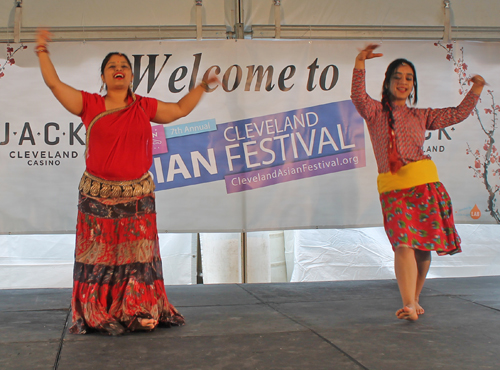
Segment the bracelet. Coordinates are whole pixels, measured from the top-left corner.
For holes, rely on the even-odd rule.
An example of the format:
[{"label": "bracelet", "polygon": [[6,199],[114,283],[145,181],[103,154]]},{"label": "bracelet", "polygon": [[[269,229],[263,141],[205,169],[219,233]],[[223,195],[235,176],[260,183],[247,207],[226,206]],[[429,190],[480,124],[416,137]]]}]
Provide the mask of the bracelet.
[{"label": "bracelet", "polygon": [[50,54],[46,46],[44,45],[37,45],[34,51],[35,51],[36,54],[43,53],[45,53]]},{"label": "bracelet", "polygon": [[209,86],[206,81],[203,80],[200,84],[200,85],[204,90],[205,92],[209,92],[210,89]]}]

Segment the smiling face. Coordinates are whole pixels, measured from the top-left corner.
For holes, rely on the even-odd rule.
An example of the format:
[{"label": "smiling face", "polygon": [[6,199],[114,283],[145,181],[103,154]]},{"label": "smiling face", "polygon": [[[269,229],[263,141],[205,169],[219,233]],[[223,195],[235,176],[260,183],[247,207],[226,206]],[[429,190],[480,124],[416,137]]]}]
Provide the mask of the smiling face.
[{"label": "smiling face", "polygon": [[390,95],[391,101],[396,105],[405,105],[406,101],[413,90],[415,76],[412,68],[407,64],[402,64],[395,70],[390,79],[388,88]]},{"label": "smiling face", "polygon": [[122,55],[116,54],[111,56],[105,65],[101,77],[103,82],[106,84],[108,91],[111,89],[128,89],[132,81],[133,77],[131,67],[126,57]]}]

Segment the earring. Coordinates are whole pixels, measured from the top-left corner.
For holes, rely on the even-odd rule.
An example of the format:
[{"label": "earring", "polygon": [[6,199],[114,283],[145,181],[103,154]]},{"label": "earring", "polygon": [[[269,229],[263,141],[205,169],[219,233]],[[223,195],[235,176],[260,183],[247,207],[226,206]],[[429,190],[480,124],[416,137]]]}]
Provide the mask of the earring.
[{"label": "earring", "polygon": [[101,87],[99,91],[99,93],[102,93],[103,91],[106,87],[105,83],[103,82],[102,81]]},{"label": "earring", "polygon": [[133,82],[131,82],[129,88],[132,93],[133,91]]}]

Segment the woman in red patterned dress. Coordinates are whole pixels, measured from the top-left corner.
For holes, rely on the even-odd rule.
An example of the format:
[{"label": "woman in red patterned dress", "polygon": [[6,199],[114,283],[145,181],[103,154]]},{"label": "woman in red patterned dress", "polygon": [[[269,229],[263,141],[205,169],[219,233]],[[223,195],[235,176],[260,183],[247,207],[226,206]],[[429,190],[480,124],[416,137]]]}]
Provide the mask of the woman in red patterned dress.
[{"label": "woman in red patterned dress", "polygon": [[384,227],[395,253],[395,273],[404,306],[395,313],[398,318],[413,321],[425,312],[419,303],[419,298],[431,261],[430,251],[434,250],[440,255],[457,253],[461,251],[460,240],[455,228],[450,197],[444,187],[439,181],[436,166],[423,151],[426,130],[437,130],[460,122],[467,118],[477,103],[485,82],[481,76],[475,76],[470,80],[473,84],[469,92],[457,108],[431,109],[408,108],[406,101],[415,104],[417,100],[417,83],[415,67],[406,59],[397,59],[388,66],[383,84],[382,97],[381,102],[374,100],[367,95],[365,88],[365,60],[383,56],[379,53],[373,53],[377,46],[373,44],[368,46],[357,55],[353,75],[351,98],[361,116],[365,119],[373,146],[379,174],[377,182],[384,220]]},{"label": "woman in red patterned dress", "polygon": [[50,39],[50,33],[46,30],[38,30],[36,51],[44,81],[61,104],[70,112],[81,117],[86,129],[86,169],[79,186],[79,196],[72,305],[73,321],[70,333],[84,334],[90,331],[99,331],[114,335],[137,330],[152,330],[157,326],[184,325],[184,318],[168,301],[163,281],[156,222],[154,184],[148,171],[152,164],[152,133],[150,121],[165,124],[187,115],[193,110],[208,87],[208,83],[218,80],[213,78],[203,82],[187,94],[177,103],[166,103],[156,99],[135,95],[130,88],[133,76],[129,58],[120,53],[109,53],[103,61],[101,68],[101,79],[107,93],[103,96],[77,90],[61,82],[49,57],[47,46]]}]

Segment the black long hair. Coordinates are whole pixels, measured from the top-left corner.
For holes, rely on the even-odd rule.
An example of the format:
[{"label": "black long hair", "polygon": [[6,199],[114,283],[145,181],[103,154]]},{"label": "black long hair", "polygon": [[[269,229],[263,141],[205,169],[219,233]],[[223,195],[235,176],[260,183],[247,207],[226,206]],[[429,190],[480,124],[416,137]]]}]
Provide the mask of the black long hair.
[{"label": "black long hair", "polygon": [[[412,68],[414,76],[413,83],[413,105],[415,105],[417,101],[417,91],[418,87],[417,82],[416,71],[414,65],[409,61],[403,58],[399,58],[390,63],[387,69],[385,74],[385,78],[383,84],[382,95],[382,99],[383,111],[388,112],[388,122],[391,129],[394,129],[394,117],[392,112],[392,108],[390,100],[390,93],[389,88],[390,84],[390,80],[398,67],[402,65],[408,65]],[[411,104],[411,98],[409,95],[408,99]]]},{"label": "black long hair", "polygon": [[130,68],[132,69],[132,66],[130,60],[127,55],[119,52],[109,52],[103,60],[101,66],[101,75],[105,74],[104,73],[104,70],[106,65],[109,61],[112,56],[117,55],[125,57],[126,60]]},{"label": "black long hair", "polygon": [[382,91],[382,103],[384,106],[384,111],[386,106],[386,102],[390,104],[390,93],[389,88],[390,84],[390,80],[398,67],[402,65],[408,65],[411,67],[414,76],[413,81],[413,102],[411,102],[411,96],[408,97],[408,100],[414,105],[416,104],[418,99],[417,95],[418,89],[416,70],[412,62],[402,58],[399,58],[390,63],[386,71]]}]

